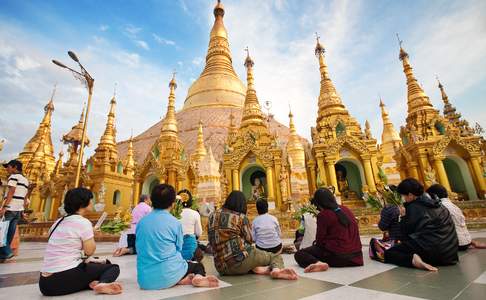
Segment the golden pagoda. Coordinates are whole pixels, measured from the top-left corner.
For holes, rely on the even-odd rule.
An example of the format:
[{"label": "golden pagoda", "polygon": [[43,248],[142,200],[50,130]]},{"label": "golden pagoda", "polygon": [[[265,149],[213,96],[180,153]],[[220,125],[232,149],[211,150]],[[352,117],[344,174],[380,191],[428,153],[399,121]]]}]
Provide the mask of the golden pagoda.
[{"label": "golden pagoda", "polygon": [[[55,86],[50,99],[44,108],[44,115],[34,135],[25,145],[18,158],[23,163],[23,172],[31,184],[33,183],[40,186],[49,181],[49,176],[54,168],[55,161],[53,145],[51,135],[52,114],[54,110],[54,105],[53,103],[56,90]],[[40,209],[41,201],[38,188],[36,188],[31,195],[31,207],[36,210]]]},{"label": "golden pagoda", "polygon": [[405,126],[401,128],[400,134],[403,145],[399,148],[395,157],[402,177],[414,177],[425,183],[426,188],[437,181],[460,199],[473,199],[484,198],[486,191],[486,185],[481,164],[482,157],[481,146],[481,138],[468,128],[467,123],[461,122],[459,118],[455,113],[442,86],[440,86],[445,106],[445,116],[440,115],[439,111],[434,108],[429,99],[416,79],[409,61],[409,55],[403,48],[400,40],[400,58],[407,81],[407,97],[408,113]]},{"label": "golden pagoda", "polygon": [[379,180],[378,173],[378,154],[376,142],[369,132],[369,128],[363,133],[359,124],[349,113],[343,103],[329,75],[328,68],[325,62],[325,50],[317,36],[317,44],[315,50],[315,54],[318,58],[321,77],[320,94],[318,100],[318,115],[315,128],[312,129],[313,150],[317,164],[319,182],[321,185],[334,187],[336,195],[341,196],[341,200],[347,201],[352,205],[365,205],[361,199],[364,192],[376,193],[376,185]]},{"label": "golden pagoda", "polygon": [[[237,134],[244,111],[244,104],[247,93],[246,87],[238,77],[233,68],[228,36],[223,20],[225,12],[222,2],[218,1],[214,9],[214,23],[210,33],[205,66],[199,77],[189,88],[182,110],[176,112],[172,105],[170,114],[172,121],[177,127],[177,135],[184,158],[176,168],[179,172],[176,189],[187,188],[200,200],[217,203],[232,189],[232,179],[222,176],[224,172],[223,166],[226,141]],[[165,155],[174,155],[165,147],[153,147],[159,139],[161,130],[167,126],[165,119],[133,138],[134,159],[137,164],[136,173],[137,188],[133,194],[148,193],[157,182],[168,182],[157,175],[159,166],[153,162],[154,156]],[[271,118],[266,118],[258,107],[261,117],[258,125],[260,129],[266,126],[273,140],[276,135],[284,145],[290,137],[290,129]],[[128,150],[128,141],[124,141],[117,144],[118,154],[125,157]],[[242,127],[248,127],[255,120],[245,118]],[[245,191],[252,188],[245,183],[240,188]],[[307,141],[303,140],[303,144],[307,146]],[[287,192],[290,196],[290,187]],[[254,172],[260,171],[254,168]]]},{"label": "golden pagoda", "polygon": [[125,160],[119,158],[116,143],[115,114],[116,104],[116,98],[114,94],[110,102],[110,108],[107,117],[107,121],[104,132],[101,137],[94,155],[87,160],[85,172],[89,180],[84,184],[94,193],[95,202],[94,209],[99,212],[105,211],[110,212],[114,212],[120,209],[126,209],[131,207],[134,203],[133,197],[134,177],[133,147],[128,149],[127,156]]},{"label": "golden pagoda", "polygon": [[382,100],[380,98],[380,103],[381,113],[383,124],[383,129],[381,139],[380,151],[382,156],[382,169],[388,180],[388,184],[398,185],[401,179],[400,173],[397,168],[397,163],[394,158],[396,151],[400,148],[401,144],[401,140],[399,135],[389,117],[389,115]]},{"label": "golden pagoda", "polygon": [[284,211],[287,209],[284,202],[288,199],[282,199],[280,186],[276,184],[278,176],[280,176],[282,169],[282,151],[279,146],[275,136],[271,134],[264,116],[261,110],[254,85],[253,69],[254,63],[247,49],[247,56],[244,64],[247,70],[247,89],[243,111],[243,113],[238,131],[227,139],[225,147],[225,152],[223,156],[223,166],[226,178],[231,186],[230,190],[241,190],[250,201],[255,201],[261,198],[266,198],[269,202],[273,202],[276,208]]}]

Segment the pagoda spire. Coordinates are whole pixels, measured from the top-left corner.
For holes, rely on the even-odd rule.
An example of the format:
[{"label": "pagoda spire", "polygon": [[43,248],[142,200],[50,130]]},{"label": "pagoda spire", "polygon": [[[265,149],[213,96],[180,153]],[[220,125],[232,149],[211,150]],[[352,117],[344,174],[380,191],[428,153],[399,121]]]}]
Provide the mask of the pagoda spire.
[{"label": "pagoda spire", "polygon": [[204,143],[203,128],[203,124],[201,120],[199,122],[197,139],[197,143],[195,151],[192,156],[193,161],[202,161],[207,154],[207,151],[205,146]]},{"label": "pagoda spire", "polygon": [[109,112],[107,116],[107,121],[104,133],[101,137],[98,146],[95,150],[95,158],[110,161],[117,160],[117,156],[118,152],[116,146],[116,138],[115,119],[116,97],[115,91],[114,94],[110,101],[110,107]]},{"label": "pagoda spire", "polygon": [[380,99],[380,105],[383,124],[382,140],[382,144],[389,142],[401,141],[400,137],[389,117],[389,115],[383,102],[381,98]]},{"label": "pagoda spire", "polygon": [[231,54],[229,47],[227,30],[225,28],[223,20],[225,13],[224,7],[220,0],[218,0],[216,5],[213,11],[215,19],[210,35],[210,39],[206,59],[206,65],[200,77],[214,73],[228,73],[236,77],[237,76],[233,68]]},{"label": "pagoda spire", "polygon": [[426,109],[433,110],[433,107],[428,97],[425,93],[423,89],[418,82],[413,73],[413,69],[410,64],[409,60],[409,56],[407,52],[402,48],[403,41],[397,36],[400,47],[399,59],[402,61],[403,67],[403,71],[405,74],[407,82],[407,96],[408,112],[409,114],[419,110]]},{"label": "pagoda spire", "polygon": [[253,71],[254,62],[250,56],[248,48],[246,48],[247,56],[244,65],[247,70],[247,89],[240,128],[249,127],[247,126],[253,125],[266,127],[265,119],[261,111],[261,109],[256,93],[254,86],[254,82]]},{"label": "pagoda spire", "polygon": [[59,156],[57,161],[56,162],[52,175],[52,177],[59,175],[62,168],[63,161],[62,161],[64,154],[62,148],[60,152],[59,151]]},{"label": "pagoda spire", "polygon": [[23,149],[23,153],[28,153],[33,154],[36,150],[41,139],[44,138],[46,143],[45,145],[46,149],[44,149],[45,153],[50,156],[54,157],[54,153],[52,141],[51,136],[52,114],[54,110],[54,106],[53,102],[57,87],[55,84],[51,96],[48,102],[44,107],[44,115],[33,137],[26,144]]},{"label": "pagoda spire", "polygon": [[295,127],[293,118],[294,116],[289,106],[289,126],[290,132],[289,141],[287,147],[289,149],[299,149],[304,150],[303,144],[302,143],[298,135]]},{"label": "pagoda spire", "polygon": [[128,148],[127,152],[125,169],[129,172],[134,171],[135,169],[134,151],[133,148],[133,136],[132,134],[129,140]]},{"label": "pagoda spire", "polygon": [[169,84],[170,91],[168,99],[167,113],[162,123],[161,135],[166,135],[177,136],[178,132],[177,122],[175,110],[175,92],[177,85],[175,78],[176,72],[174,72],[171,80]]},{"label": "pagoda spire", "polygon": [[319,107],[318,116],[318,123],[323,117],[335,114],[348,114],[348,113],[329,75],[328,69],[327,65],[325,61],[325,50],[324,46],[320,42],[320,37],[316,34],[316,41],[315,54],[318,59],[319,63],[319,68],[321,77],[320,86],[320,91],[318,103]]},{"label": "pagoda spire", "polygon": [[435,78],[437,78],[438,86],[441,92],[441,97],[444,103],[444,106],[443,111],[444,115],[451,123],[455,124],[460,121],[461,115],[461,114],[456,112],[456,108],[451,104],[445,91],[444,87],[441,83],[438,77]]}]

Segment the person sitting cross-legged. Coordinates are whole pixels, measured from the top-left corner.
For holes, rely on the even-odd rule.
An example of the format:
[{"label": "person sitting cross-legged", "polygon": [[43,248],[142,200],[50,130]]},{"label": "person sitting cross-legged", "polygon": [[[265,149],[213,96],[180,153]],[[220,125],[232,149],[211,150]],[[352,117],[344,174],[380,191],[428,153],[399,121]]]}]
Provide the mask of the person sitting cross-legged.
[{"label": "person sitting cross-legged", "polygon": [[222,208],[214,212],[209,216],[208,225],[208,238],[214,254],[214,263],[217,271],[222,275],[242,275],[251,272],[261,275],[269,275],[275,279],[296,280],[298,277],[296,272],[292,269],[285,268],[282,256],[279,254],[263,251],[252,245],[251,225],[246,215],[247,207],[245,196],[241,191],[232,191],[228,196]]},{"label": "person sitting cross-legged", "polygon": [[215,287],[219,286],[219,280],[214,276],[206,276],[205,268],[202,263],[189,261],[184,260],[182,255],[183,239],[183,235],[182,224],[175,217],[171,215],[170,210],[174,203],[176,198],[176,194],[174,189],[171,185],[165,184],[159,184],[153,188],[151,195],[151,199],[154,210],[139,221],[136,230],[137,268],[137,280],[141,289],[148,290],[155,290],[167,288],[177,285],[192,285],[196,287]]},{"label": "person sitting cross-legged", "polygon": [[350,267],[363,265],[363,257],[358,225],[353,214],[347,207],[338,205],[332,192],[325,188],[319,188],[315,193],[313,199],[313,203],[320,211],[317,217],[317,230],[315,242],[312,246],[306,248],[302,248],[295,253],[294,257],[299,266],[303,267],[305,273],[325,271],[330,267]]},{"label": "person sitting cross-legged", "polygon": [[413,178],[407,178],[398,185],[397,191],[401,194],[404,201],[404,207],[400,207],[400,226],[403,236],[403,240],[389,249],[384,249],[377,240],[369,245],[378,256],[383,258],[382,262],[407,267],[412,267],[429,271],[435,271],[439,270],[433,265],[452,265],[458,263],[458,240],[453,221],[449,212],[440,202],[437,197],[432,197],[425,193],[422,184]]},{"label": "person sitting cross-legged", "polygon": [[113,256],[117,257],[129,254],[136,254],[136,237],[135,233],[137,224],[144,216],[148,214],[152,211],[150,199],[148,195],[142,194],[139,198],[139,202],[131,212],[131,221],[130,228],[124,231],[120,236],[119,243],[119,247],[114,251]]},{"label": "person sitting cross-legged", "polygon": [[428,188],[426,192],[431,195],[435,195],[441,200],[441,204],[448,209],[450,213],[455,226],[456,231],[459,243],[458,251],[465,251],[470,248],[486,249],[486,243],[483,243],[477,240],[473,240],[467,228],[466,223],[466,219],[463,213],[460,208],[453,203],[448,197],[448,193],[445,187],[439,184],[434,184]]},{"label": "person sitting cross-legged", "polygon": [[268,213],[268,201],[261,199],[256,201],[256,206],[259,216],[254,219],[252,225],[252,235],[255,242],[256,248],[265,251],[273,253],[281,253],[282,249],[281,232],[279,223],[277,218],[269,214]]},{"label": "person sitting cross-legged", "polygon": [[202,258],[202,252],[197,255],[195,254],[198,250],[198,238],[201,236],[202,232],[201,218],[199,212],[193,209],[192,210],[193,203],[193,199],[192,195],[189,190],[185,189],[178,192],[178,196],[180,196],[183,208],[181,213],[181,217],[180,221],[182,224],[184,237],[183,240],[182,255],[185,260],[189,260],[200,261]]},{"label": "person sitting cross-legged", "polygon": [[64,209],[67,215],[56,221],[52,226],[50,230],[39,281],[39,287],[42,294],[46,296],[57,296],[70,294],[84,290],[91,289],[100,294],[118,294],[122,292],[122,285],[114,281],[118,278],[120,271],[119,266],[108,261],[95,260],[95,262],[89,262],[90,260],[83,260],[83,254],[89,256],[93,255],[96,249],[92,224],[89,220],[82,216],[92,210],[91,203],[93,196],[92,192],[85,188],[76,188],[68,191],[65,196],[64,203]]}]

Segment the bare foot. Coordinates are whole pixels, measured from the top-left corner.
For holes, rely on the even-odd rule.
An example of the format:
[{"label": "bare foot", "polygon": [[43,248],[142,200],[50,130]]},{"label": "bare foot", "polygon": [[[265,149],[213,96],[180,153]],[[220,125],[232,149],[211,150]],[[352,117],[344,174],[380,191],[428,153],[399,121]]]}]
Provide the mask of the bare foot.
[{"label": "bare foot", "polygon": [[191,273],[192,274],[189,274],[177,283],[179,285],[191,285],[192,283],[192,281],[195,276],[195,275]]},{"label": "bare foot", "polygon": [[434,272],[438,271],[438,268],[424,262],[419,255],[415,254],[413,256],[412,263],[414,267],[420,269],[428,271],[434,271]]},{"label": "bare foot", "polygon": [[118,248],[118,250],[117,248],[113,254],[114,257],[117,257],[125,255],[129,253],[131,251],[127,248]]},{"label": "bare foot", "polygon": [[472,248],[482,249],[486,249],[486,243],[481,242],[476,240],[472,240],[471,245],[474,247]]},{"label": "bare foot", "polygon": [[105,294],[114,295],[122,293],[122,285],[116,282],[111,282],[113,283],[100,283],[95,286],[94,286],[93,290],[98,294]]},{"label": "bare foot", "polygon": [[286,268],[284,269],[273,269],[270,274],[271,277],[275,279],[293,280],[297,280],[298,279],[298,275],[296,273],[293,269]]},{"label": "bare foot", "polygon": [[258,275],[269,275],[271,273],[271,269],[267,266],[258,266],[260,267],[256,267],[252,270],[253,272],[254,273]]},{"label": "bare foot", "polygon": [[217,277],[210,275],[205,277],[201,275],[195,275],[192,281],[192,285],[196,287],[218,287],[219,285],[219,281],[217,278]]},{"label": "bare foot", "polygon": [[313,264],[312,264],[307,267],[304,269],[304,273],[319,272],[327,271],[329,269],[329,265],[326,263],[322,262],[318,262]]},{"label": "bare foot", "polygon": [[92,289],[93,290],[95,286],[99,284],[99,281],[92,281],[89,285],[90,289]]}]

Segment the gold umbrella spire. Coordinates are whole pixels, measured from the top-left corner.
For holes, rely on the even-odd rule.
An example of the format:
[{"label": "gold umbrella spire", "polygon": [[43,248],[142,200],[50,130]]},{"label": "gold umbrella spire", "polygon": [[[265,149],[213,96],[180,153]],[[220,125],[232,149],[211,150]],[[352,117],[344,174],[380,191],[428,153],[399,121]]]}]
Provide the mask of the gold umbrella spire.
[{"label": "gold umbrella spire", "polygon": [[248,53],[244,64],[247,70],[247,89],[245,101],[240,128],[247,127],[251,125],[258,126],[262,126],[266,128],[266,124],[265,119],[261,111],[261,109],[256,93],[254,86],[254,81],[253,70],[254,62],[250,56],[249,52],[248,47],[244,50]]},{"label": "gold umbrella spire", "polygon": [[168,99],[167,113],[163,121],[161,131],[161,135],[168,135],[177,136],[178,131],[176,115],[175,110],[175,92],[177,85],[175,78],[176,72],[174,72],[171,80],[169,84],[170,91]]},{"label": "gold umbrella spire", "polygon": [[413,73],[413,69],[409,62],[409,56],[407,52],[403,49],[403,41],[397,36],[400,48],[399,58],[403,64],[403,72],[405,73],[407,82],[407,96],[408,112],[409,114],[422,109],[434,109],[428,97],[422,88],[419,84]]},{"label": "gold umbrella spire", "polygon": [[193,161],[202,161],[207,154],[207,151],[205,146],[204,143],[203,128],[203,124],[201,120],[199,122],[198,128],[197,143],[195,151],[192,156]]},{"label": "gold umbrella spire", "polygon": [[347,115],[348,113],[337,91],[329,75],[328,69],[327,65],[325,61],[325,50],[324,46],[320,42],[320,37],[316,32],[316,41],[315,54],[318,59],[321,78],[320,85],[320,91],[318,103],[319,107],[317,123],[323,118],[330,115],[337,114],[343,114]]}]

